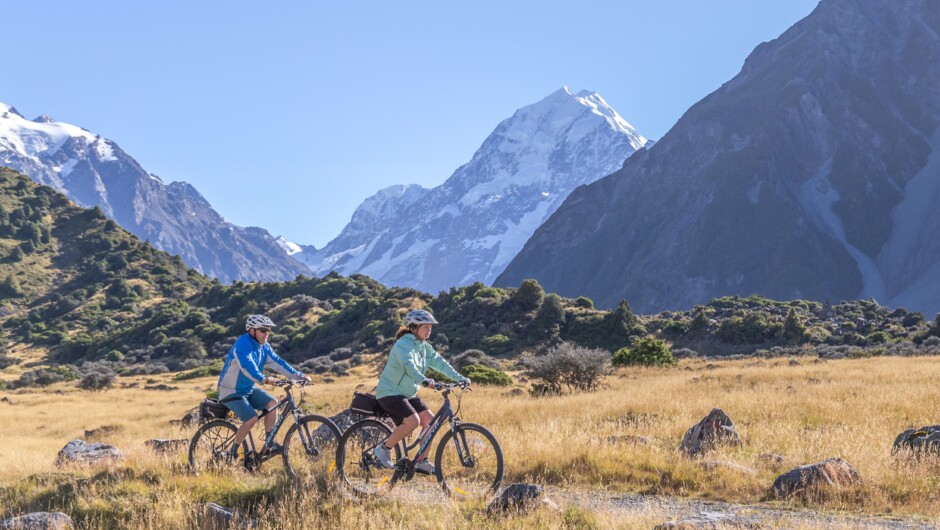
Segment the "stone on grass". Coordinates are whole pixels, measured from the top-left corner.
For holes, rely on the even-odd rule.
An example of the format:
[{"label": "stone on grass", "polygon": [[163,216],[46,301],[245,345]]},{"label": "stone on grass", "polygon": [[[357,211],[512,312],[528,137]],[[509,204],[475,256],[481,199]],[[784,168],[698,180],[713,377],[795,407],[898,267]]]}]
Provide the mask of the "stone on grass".
[{"label": "stone on grass", "polygon": [[931,426],[924,426],[918,429],[908,429],[897,436],[892,447],[892,455],[903,456],[913,456],[918,459],[922,456],[928,454],[936,456],[940,456],[940,425],[933,425]]},{"label": "stone on grass", "polygon": [[846,487],[861,484],[861,479],[857,470],[843,459],[834,457],[821,462],[798,467],[781,475],[775,480],[769,493],[772,498],[787,498],[795,495],[807,497],[812,492],[829,488]]},{"label": "stone on grass", "polygon": [[553,509],[557,509],[557,505],[544,495],[544,488],[539,485],[519,483],[513,483],[504,489],[500,496],[492,501],[488,508],[489,514],[494,514],[510,512],[519,513],[525,512],[535,508],[540,505],[545,505]]},{"label": "stone on grass", "polygon": [[93,464],[101,462],[110,462],[122,459],[124,455],[121,451],[111,445],[100,443],[89,444],[82,440],[76,440],[69,441],[58,454],[55,461],[56,465],[61,465],[69,463],[76,463]]},{"label": "stone on grass", "polygon": [[153,439],[145,441],[145,445],[149,446],[154,451],[160,453],[166,453],[184,448],[189,444],[190,440],[186,439]]},{"label": "stone on grass", "polygon": [[72,520],[67,514],[60,512],[35,512],[24,515],[0,521],[0,529],[5,530],[70,530],[75,528]]},{"label": "stone on grass", "polygon": [[207,503],[202,506],[198,514],[199,520],[199,528],[203,530],[224,530],[250,528],[257,528],[257,522],[255,519],[246,517],[239,513],[214,503]]},{"label": "stone on grass", "polygon": [[736,430],[732,421],[721,409],[715,408],[704,418],[686,432],[680,446],[680,451],[689,456],[695,456],[700,455],[720,446],[739,446],[743,444]]}]

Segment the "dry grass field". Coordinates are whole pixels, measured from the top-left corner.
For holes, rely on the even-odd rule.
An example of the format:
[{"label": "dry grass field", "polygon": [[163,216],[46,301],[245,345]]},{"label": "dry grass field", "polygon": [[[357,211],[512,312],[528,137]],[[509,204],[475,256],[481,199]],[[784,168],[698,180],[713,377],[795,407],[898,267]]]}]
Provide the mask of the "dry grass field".
[{"label": "dry grass field", "polygon": [[[506,482],[531,482],[575,491],[626,492],[687,497],[836,513],[906,515],[940,523],[940,463],[899,461],[891,457],[891,446],[897,434],[908,428],[940,423],[940,357],[821,360],[810,359],[688,360],[671,369],[624,369],[614,372],[598,392],[537,399],[505,388],[478,388],[464,395],[461,419],[485,425],[499,438],[507,464]],[[256,476],[238,472],[221,476],[191,476],[184,465],[185,453],[155,454],[143,442],[155,438],[189,438],[195,429],[170,425],[198,403],[213,379],[172,382],[167,375],[157,381],[179,387],[174,391],[144,390],[144,378],[124,378],[118,384],[138,386],[99,392],[82,392],[72,384],[0,393],[0,464],[0,518],[38,510],[68,512],[82,528],[181,528],[197,526],[195,506],[208,501],[239,509],[258,519],[262,527],[407,528],[650,528],[673,514],[652,512],[633,517],[602,509],[590,509],[555,498],[560,510],[544,508],[524,516],[496,518],[485,515],[480,506],[451,503],[425,477],[404,485],[385,501],[359,503],[347,499],[332,489],[296,492],[277,471],[279,460],[270,462],[270,473]],[[839,455],[857,468],[864,481],[859,487],[838,490],[811,501],[770,501],[765,497],[774,479],[789,468]],[[698,459],[684,458],[676,451],[685,431],[717,406],[733,419],[745,446],[721,450]],[[56,468],[55,455],[70,440],[85,437],[85,431],[107,426],[113,430],[88,440],[112,443],[127,454],[124,461],[106,466]],[[308,389],[307,409],[328,415],[343,411],[357,385],[373,386],[374,374],[361,373]],[[701,461],[721,460],[749,468],[753,473],[728,467],[705,471]],[[786,458],[782,464],[767,463],[759,455],[773,452]],[[435,408],[441,400],[432,391],[422,390],[422,395]],[[650,443],[637,443],[637,437],[647,437]]]}]

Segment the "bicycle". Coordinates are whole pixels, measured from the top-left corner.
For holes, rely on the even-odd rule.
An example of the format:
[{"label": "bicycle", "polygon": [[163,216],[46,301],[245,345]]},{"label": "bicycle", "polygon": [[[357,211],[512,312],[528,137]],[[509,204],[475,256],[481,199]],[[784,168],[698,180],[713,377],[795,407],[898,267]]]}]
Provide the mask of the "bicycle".
[{"label": "bicycle", "polygon": [[[248,471],[253,472],[258,470],[262,464],[280,454],[289,477],[296,482],[318,477],[329,477],[335,470],[335,457],[341,432],[330,418],[313,414],[304,414],[301,408],[304,402],[303,388],[307,385],[306,381],[278,380],[274,385],[284,388],[285,395],[274,408],[258,413],[258,424],[262,426],[265,415],[281,410],[273,429],[264,441],[260,449],[256,451],[254,438],[250,432],[239,448],[238,457],[242,466]],[[228,419],[215,419],[204,424],[196,432],[190,442],[188,457],[191,469],[197,475],[205,471],[221,471],[233,464],[230,450],[238,427]],[[273,451],[276,435],[289,415],[295,420],[286,433],[281,452]],[[295,403],[290,389],[295,385],[300,386],[301,397],[299,403]]]},{"label": "bicycle", "polygon": [[451,425],[438,445],[434,460],[436,477],[443,490],[453,498],[464,500],[477,500],[493,494],[498,490],[503,478],[503,455],[497,439],[485,428],[477,424],[461,422],[458,416],[462,394],[457,392],[457,410],[452,409],[449,397],[453,390],[467,388],[463,383],[452,384],[436,383],[431,388],[443,392],[444,402],[420,437],[409,445],[405,439],[394,447],[392,454],[395,465],[393,469],[384,468],[373,454],[373,449],[393,432],[386,422],[388,414],[380,414],[375,418],[363,419],[350,426],[343,435],[337,451],[337,466],[344,484],[357,496],[368,497],[388,492],[400,481],[411,481],[415,474],[414,462],[408,457],[409,451],[417,449],[416,455],[422,454],[430,445],[446,420]]}]

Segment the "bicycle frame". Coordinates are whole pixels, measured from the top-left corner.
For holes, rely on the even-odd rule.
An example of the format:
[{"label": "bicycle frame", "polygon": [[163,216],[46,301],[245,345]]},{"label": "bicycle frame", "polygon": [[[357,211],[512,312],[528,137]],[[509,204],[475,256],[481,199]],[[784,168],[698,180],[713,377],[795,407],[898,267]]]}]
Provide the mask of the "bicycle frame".
[{"label": "bicycle frame", "polygon": [[416,456],[424,453],[433,441],[437,433],[444,423],[444,421],[449,421],[451,425],[451,430],[455,431],[460,422],[459,418],[454,415],[452,407],[449,400],[450,389],[443,391],[444,403],[434,416],[428,426],[422,434],[413,444],[402,443],[404,450],[404,457],[408,458],[408,451],[417,448]]},{"label": "bicycle frame", "polygon": [[[274,426],[262,445],[260,453],[263,454],[265,449],[270,447],[284,422],[289,415],[293,416],[295,422],[298,422],[300,415],[300,410],[294,400],[291,391],[292,384],[285,389],[286,395],[274,407],[264,410],[258,414],[257,418],[259,422],[266,416],[272,413],[276,413],[280,408],[285,407],[283,411],[278,414],[277,419]],[[249,430],[248,436],[246,437],[251,451],[258,453],[255,447],[253,436]],[[263,455],[261,460],[266,460],[276,455]]]}]

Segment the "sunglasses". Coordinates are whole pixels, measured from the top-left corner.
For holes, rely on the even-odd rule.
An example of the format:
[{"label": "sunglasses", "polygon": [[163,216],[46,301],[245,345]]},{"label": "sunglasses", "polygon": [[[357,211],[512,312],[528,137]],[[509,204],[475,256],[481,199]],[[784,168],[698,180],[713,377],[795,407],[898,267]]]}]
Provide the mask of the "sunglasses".
[{"label": "sunglasses", "polygon": [[266,334],[271,332],[270,328],[255,328],[257,333],[258,332],[260,333],[264,333]]}]

